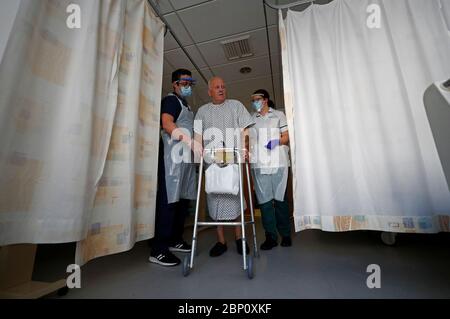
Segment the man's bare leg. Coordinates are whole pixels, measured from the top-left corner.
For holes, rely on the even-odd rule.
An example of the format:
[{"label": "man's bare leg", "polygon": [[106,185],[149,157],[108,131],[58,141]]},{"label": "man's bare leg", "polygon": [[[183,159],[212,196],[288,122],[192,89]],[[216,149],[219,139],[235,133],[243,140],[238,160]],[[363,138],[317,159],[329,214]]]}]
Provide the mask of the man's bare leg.
[{"label": "man's bare leg", "polygon": [[[242,231],[241,226],[235,226],[235,236],[236,240],[241,239],[242,237]],[[239,217],[234,221],[239,222],[240,222],[241,218],[242,217]]]},{"label": "man's bare leg", "polygon": [[224,233],[224,226],[217,226],[217,233],[218,241],[223,244],[225,244],[226,243]]}]

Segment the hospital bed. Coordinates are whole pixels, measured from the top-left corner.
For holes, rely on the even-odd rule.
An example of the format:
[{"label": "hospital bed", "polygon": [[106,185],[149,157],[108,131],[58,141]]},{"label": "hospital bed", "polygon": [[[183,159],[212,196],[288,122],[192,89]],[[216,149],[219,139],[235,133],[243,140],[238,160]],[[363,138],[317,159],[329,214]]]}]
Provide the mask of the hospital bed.
[{"label": "hospital bed", "polygon": [[450,79],[447,81],[442,81],[432,84],[426,91],[424,95],[424,103],[430,125],[444,172],[449,188],[450,188]]},{"label": "hospital bed", "polygon": [[[443,168],[448,187],[450,188],[450,79],[446,81],[437,81],[428,87],[424,94],[424,105],[435,142],[440,160],[441,164]],[[389,245],[394,245],[396,240],[396,233],[386,232],[381,232],[381,238],[384,244]]]}]

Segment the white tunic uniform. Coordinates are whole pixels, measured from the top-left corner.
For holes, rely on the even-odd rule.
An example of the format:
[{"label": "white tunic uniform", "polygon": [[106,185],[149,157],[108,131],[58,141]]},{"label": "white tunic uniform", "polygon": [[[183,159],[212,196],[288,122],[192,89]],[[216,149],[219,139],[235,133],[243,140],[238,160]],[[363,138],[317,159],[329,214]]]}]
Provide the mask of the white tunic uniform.
[{"label": "white tunic uniform", "polygon": [[270,108],[264,116],[257,112],[252,115],[255,124],[250,131],[250,148],[252,168],[252,173],[254,181],[254,187],[259,204],[264,204],[274,199],[278,201],[283,201],[287,185],[289,161],[289,147],[285,145],[280,145],[271,150],[265,148],[269,141],[276,139],[280,139],[281,134],[288,130],[286,117],[283,112]]}]

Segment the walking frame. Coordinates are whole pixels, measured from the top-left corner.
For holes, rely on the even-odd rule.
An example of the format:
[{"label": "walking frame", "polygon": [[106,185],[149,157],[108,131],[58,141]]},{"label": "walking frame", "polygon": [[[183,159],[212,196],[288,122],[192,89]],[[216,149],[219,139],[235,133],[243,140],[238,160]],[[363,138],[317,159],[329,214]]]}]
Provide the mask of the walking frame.
[{"label": "walking frame", "polygon": [[[247,257],[246,244],[247,240],[245,230],[245,225],[252,225],[254,256],[259,257],[256,238],[255,222],[250,179],[249,163],[245,159],[242,163],[242,154],[243,150],[236,148],[218,148],[216,149],[206,149],[202,152],[199,171],[199,175],[196,206],[195,213],[194,226],[192,240],[192,248],[190,254],[184,257],[182,270],[183,272],[183,276],[188,276],[194,264],[194,256],[197,256],[198,226],[241,226],[242,230],[242,244],[243,268],[249,279],[252,279],[254,275],[253,266],[253,259],[250,253]],[[211,154],[215,162],[216,160],[215,156],[217,152],[224,153],[226,159],[227,154],[237,155],[239,172],[239,183],[240,205],[241,217],[240,222],[211,222],[199,221],[199,208],[201,192],[201,188],[203,175],[204,158],[205,154]],[[249,203],[251,216],[249,221],[245,221],[244,208],[244,193],[242,168],[242,164],[245,164],[249,197]]]}]

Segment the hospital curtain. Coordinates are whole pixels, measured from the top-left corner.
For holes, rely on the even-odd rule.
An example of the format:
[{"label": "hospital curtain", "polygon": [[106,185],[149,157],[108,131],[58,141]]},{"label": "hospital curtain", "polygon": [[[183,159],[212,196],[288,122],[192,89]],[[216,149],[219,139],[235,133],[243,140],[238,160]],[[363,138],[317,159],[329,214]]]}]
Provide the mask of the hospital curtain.
[{"label": "hospital curtain", "polygon": [[424,92],[432,83],[448,79],[450,75],[450,7],[447,0],[335,0],[326,5],[313,5],[302,12],[288,11],[285,21],[280,11],[280,36],[281,40],[285,99],[291,143],[295,226],[297,231],[313,228],[327,231],[372,230],[428,233],[449,231],[450,194],[429,125],[423,102]]},{"label": "hospital curtain", "polygon": [[[156,186],[159,127],[159,102],[161,98],[164,26],[154,14],[145,0],[77,0],[23,0],[0,67],[0,245],[23,243],[51,243],[78,242],[76,261],[80,265],[93,258],[130,249],[136,241],[153,237]],[[74,3],[80,7],[80,28],[69,28],[67,7]]]}]

